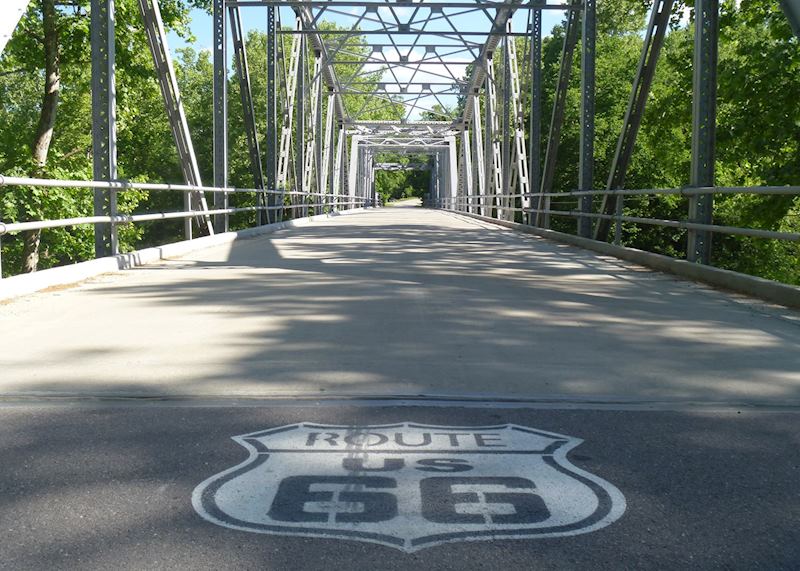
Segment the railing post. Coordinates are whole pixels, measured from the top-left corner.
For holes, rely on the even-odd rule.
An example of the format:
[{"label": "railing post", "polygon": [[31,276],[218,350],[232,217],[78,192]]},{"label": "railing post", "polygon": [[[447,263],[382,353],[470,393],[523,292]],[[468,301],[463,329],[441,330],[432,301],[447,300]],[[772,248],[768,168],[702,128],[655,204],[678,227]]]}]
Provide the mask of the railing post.
[{"label": "railing post", "polygon": [[618,246],[622,246],[622,219],[624,208],[624,195],[618,194],[615,198],[615,228],[614,245]]},{"label": "railing post", "polygon": [[473,179],[476,189],[475,194],[477,198],[476,205],[472,211],[478,214],[484,215],[486,187],[485,180],[486,171],[484,165],[485,155],[481,121],[480,102],[479,92],[477,88],[472,95],[473,101],[473,114],[472,118],[474,135],[474,154],[475,152]]},{"label": "railing post", "polygon": [[[255,188],[261,191],[256,193],[255,202],[257,207],[265,207],[266,203],[264,191],[265,187],[265,180],[261,157],[261,152],[257,130],[246,44],[246,40],[242,24],[240,8],[231,6],[228,11],[234,51],[234,58],[239,84],[245,131],[251,170]],[[263,225],[267,223],[267,210],[256,210],[256,225]]]},{"label": "railing post", "polygon": [[[584,191],[593,190],[594,137],[595,131],[595,68],[596,10],[595,0],[584,0],[582,23],[581,84],[581,120],[579,174],[579,189]],[[579,236],[588,238],[592,236],[592,219],[582,215],[577,222],[577,232]],[[593,198],[591,195],[584,195],[579,197],[579,209],[581,213],[592,213]]]},{"label": "railing post", "polygon": [[[529,170],[530,184],[528,190],[532,193],[539,192],[541,183],[541,138],[542,92],[541,88],[542,78],[541,50],[542,42],[542,10],[533,10],[531,28],[530,71],[531,75],[530,106],[530,115]],[[528,223],[534,225],[537,217],[535,213],[528,213]],[[532,207],[536,204],[531,196],[529,203]]]},{"label": "railing post", "polygon": [[[114,181],[117,177],[115,63],[115,29],[114,0],[91,0],[91,24],[92,96],[92,134],[93,178],[97,180]],[[119,251],[116,227],[113,223],[103,223],[94,225],[95,245],[95,257],[116,255]],[[93,209],[95,216],[116,216],[116,191],[112,189],[94,189]]]},{"label": "railing post", "polygon": [[[499,210],[497,218],[505,220],[514,221],[512,206],[514,202],[510,197],[512,193],[511,182],[511,120],[510,116],[511,98],[511,81],[510,43],[515,41],[514,36],[507,36],[503,43],[504,51],[503,55],[502,82],[502,113],[500,122],[502,133],[500,162],[501,166],[501,196],[498,204],[502,206],[502,215]],[[507,29],[510,29],[510,21]]]},{"label": "railing post", "polygon": [[[228,167],[227,115],[227,27],[225,5],[224,0],[213,0],[213,170],[214,186],[218,188],[227,187]],[[214,198],[214,206],[218,209],[228,208],[228,194],[221,192],[216,192]],[[215,217],[215,226],[218,232],[227,232],[229,217],[226,213]]]},{"label": "railing post", "polygon": [[445,161],[447,170],[446,187],[446,196],[451,204],[453,209],[458,210],[458,180],[457,159],[456,136],[447,136],[447,160]]},{"label": "railing post", "polygon": [[[276,149],[278,145],[277,126],[277,95],[278,87],[276,79],[277,54],[276,50],[278,34],[276,32],[276,7],[270,4],[267,8],[267,99],[266,154],[266,172],[267,206],[273,208],[277,203],[275,191],[277,190],[277,161]],[[267,210],[267,222],[278,222],[278,210]]]},{"label": "railing post", "polygon": [[[562,129],[565,114],[567,93],[572,66],[574,50],[577,43],[578,33],[578,10],[572,9],[567,15],[567,22],[561,56],[558,81],[554,98],[548,139],[541,177],[540,196],[538,202],[538,209],[549,212],[551,205],[551,197],[541,195],[552,192]],[[550,225],[550,215],[546,212],[538,212],[537,217],[537,225],[549,229]],[[575,9],[581,5],[582,0],[572,0],[571,5]]]},{"label": "railing post", "polygon": [[[692,148],[690,187],[713,187],[715,183],[715,164],[716,90],[717,55],[719,22],[719,0],[695,0],[695,27],[693,67]],[[711,241],[711,233],[706,230],[689,230],[687,242],[687,260],[707,265],[710,261]],[[693,222],[711,225],[713,218],[713,194],[703,194],[690,197],[689,208],[689,218]]]},{"label": "railing post", "polygon": [[305,34],[299,36],[300,50],[298,54],[297,69],[296,91],[297,95],[295,103],[296,108],[295,139],[295,190],[298,194],[293,195],[292,204],[296,207],[293,211],[292,217],[305,216],[305,208],[307,204],[306,187],[307,182],[304,177],[305,161],[305,144],[306,119],[305,115],[306,81],[307,46]]},{"label": "railing post", "polygon": [[341,192],[343,186],[342,182],[345,170],[344,166],[345,156],[346,132],[343,124],[340,120],[338,128],[338,136],[336,140],[336,155],[333,163],[333,171],[331,181],[332,209],[334,211],[341,210],[340,198]]},{"label": "railing post", "polygon": [[495,93],[493,83],[494,78],[492,53],[488,53],[486,58],[483,63],[486,67],[485,82],[485,100],[484,157],[484,176],[486,192],[487,195],[494,195],[490,198],[486,196],[486,208],[484,215],[491,216],[492,210],[491,205],[496,202],[497,198],[498,190],[495,183],[495,167],[494,139],[495,135],[494,124],[495,105],[496,101],[494,95]]}]

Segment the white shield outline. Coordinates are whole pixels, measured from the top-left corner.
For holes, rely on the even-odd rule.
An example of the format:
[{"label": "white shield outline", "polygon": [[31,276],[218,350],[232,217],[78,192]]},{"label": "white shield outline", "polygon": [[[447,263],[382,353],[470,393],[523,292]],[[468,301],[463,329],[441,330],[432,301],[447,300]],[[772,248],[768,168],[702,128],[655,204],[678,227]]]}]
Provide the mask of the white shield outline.
[{"label": "white shield outline", "polygon": [[[583,443],[582,439],[511,423],[487,426],[467,426],[433,425],[409,422],[380,425],[335,425],[302,422],[290,425],[285,425],[231,437],[249,452],[248,458],[235,466],[211,476],[196,487],[192,495],[192,504],[196,512],[205,520],[226,528],[271,535],[357,540],[392,547],[409,553],[444,543],[501,539],[551,538],[585,534],[604,528],[619,519],[626,510],[626,501],[620,490],[607,481],[572,464],[567,458],[568,452]],[[580,521],[567,525],[535,528],[475,530],[443,533],[412,538],[365,531],[337,530],[310,525],[298,526],[262,524],[240,520],[226,513],[217,506],[215,494],[225,484],[267,462],[272,455],[267,447],[256,438],[304,428],[355,431],[407,428],[454,430],[490,430],[511,429],[557,440],[540,453],[546,464],[560,473],[574,479],[589,488],[596,497],[598,504],[594,514]]]}]

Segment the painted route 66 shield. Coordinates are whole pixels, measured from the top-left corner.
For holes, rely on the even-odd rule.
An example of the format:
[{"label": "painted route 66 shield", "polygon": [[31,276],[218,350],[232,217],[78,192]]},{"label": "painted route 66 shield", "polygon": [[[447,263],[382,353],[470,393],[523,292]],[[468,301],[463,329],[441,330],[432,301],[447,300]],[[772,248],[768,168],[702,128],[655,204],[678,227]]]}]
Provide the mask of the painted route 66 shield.
[{"label": "painted route 66 shield", "polygon": [[469,427],[434,426],[411,423],[375,426],[335,426],[301,423],[233,437],[250,452],[246,461],[206,480],[193,491],[193,506],[202,517],[221,526],[259,533],[351,539],[378,543],[410,552],[444,542],[488,539],[568,536],[597,530],[619,519],[625,509],[625,499],[617,487],[570,464],[566,453],[583,441],[575,438],[516,425]]}]

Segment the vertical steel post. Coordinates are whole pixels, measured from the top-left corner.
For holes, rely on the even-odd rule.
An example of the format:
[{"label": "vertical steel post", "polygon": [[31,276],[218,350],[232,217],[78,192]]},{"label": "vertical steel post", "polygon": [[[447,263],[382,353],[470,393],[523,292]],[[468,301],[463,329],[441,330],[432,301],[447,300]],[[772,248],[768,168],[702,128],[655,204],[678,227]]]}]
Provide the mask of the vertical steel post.
[{"label": "vertical steel post", "polygon": [[[218,188],[226,188],[228,184],[227,99],[227,22],[225,6],[225,0],[213,0],[213,150],[213,168],[214,186]],[[227,214],[215,215],[215,226],[218,232],[227,232],[229,218]],[[221,192],[216,192],[214,198],[214,204],[217,209],[228,208],[228,194]]]},{"label": "vertical steel post", "polygon": [[[594,145],[595,123],[595,55],[596,33],[596,0],[584,0],[582,24],[581,83],[581,124],[578,186],[580,190],[593,190]],[[592,218],[580,216],[577,223],[577,232],[579,236],[588,238],[592,236]],[[592,213],[593,200],[591,196],[580,196],[579,201],[579,210],[583,213]]]},{"label": "vertical steel post", "polygon": [[316,58],[320,65],[315,65],[315,71],[317,75],[315,78],[315,91],[317,95],[315,103],[313,133],[315,165],[315,192],[318,194],[311,201],[319,205],[314,209],[316,214],[321,214],[323,209],[323,194],[324,190],[323,186],[325,166],[323,164],[323,140],[327,134],[326,130],[323,134],[323,90],[321,61],[322,57],[321,53],[317,53]]},{"label": "vertical steel post", "polygon": [[[655,0],[646,32],[640,57],[622,127],[611,166],[605,190],[614,190],[623,188],[628,166],[633,155],[636,140],[645,109],[661,48],[668,28],[672,10],[673,0]],[[623,208],[623,196],[617,195],[612,198],[610,194],[604,194],[599,212],[609,215]],[[595,239],[603,241],[607,239],[612,220],[598,219],[595,230]],[[615,228],[615,244],[619,245],[621,238],[621,228]],[[617,218],[614,226],[619,226],[620,222]]]},{"label": "vertical steel post", "polygon": [[[501,192],[502,196],[499,202],[502,206],[502,214],[498,211],[498,218],[513,221],[513,210],[511,210],[511,142],[510,110],[511,96],[511,71],[510,42],[514,41],[513,36],[506,36],[504,40],[502,98],[502,120],[501,161]],[[510,20],[506,29],[510,30],[511,22]]]},{"label": "vertical steel post", "polygon": [[472,212],[473,198],[473,188],[474,184],[473,175],[471,140],[469,129],[464,128],[461,133],[462,164],[463,180],[463,195],[464,205],[463,210],[466,212]]},{"label": "vertical steel post", "polygon": [[350,174],[348,155],[348,147],[347,132],[344,121],[342,120],[340,135],[341,144],[342,146],[340,167],[340,171],[337,177],[338,189],[338,200],[337,204],[340,204],[346,211],[348,199]]},{"label": "vertical steel post", "polygon": [[780,4],[786,16],[795,35],[800,38],[800,3],[795,0],[780,0]]},{"label": "vertical steel post", "polygon": [[324,148],[322,152],[322,162],[320,168],[320,180],[318,192],[322,193],[319,199],[320,205],[320,213],[324,213],[325,208],[329,205],[330,194],[329,189],[332,183],[333,177],[333,166],[332,155],[335,137],[334,121],[335,109],[334,90],[329,88],[326,108],[324,138]]},{"label": "vertical steel post", "polygon": [[456,136],[446,136],[448,157],[446,162],[447,166],[447,197],[452,205],[451,208],[455,208],[458,189],[457,151],[456,140]]},{"label": "vertical steel post", "polygon": [[[715,183],[715,148],[717,64],[719,21],[719,0],[695,0],[695,25],[693,71],[692,144],[692,152],[690,186],[695,187],[712,187]],[[689,230],[687,244],[687,260],[705,264],[710,263],[711,243],[711,233],[705,230]],[[691,196],[689,204],[689,219],[695,223],[711,224],[713,219],[713,193]]]},{"label": "vertical steel post", "polygon": [[501,189],[499,183],[501,174],[499,160],[499,143],[496,139],[496,124],[497,106],[494,67],[492,53],[488,53],[485,61],[486,69],[486,83],[485,114],[486,118],[485,129],[485,176],[487,195],[491,197],[487,201],[487,215],[491,216],[491,205],[496,203],[496,215],[500,218],[501,210],[499,201]]},{"label": "vertical steel post", "polygon": [[333,169],[331,194],[332,192],[332,208],[335,212],[340,209],[340,197],[344,175],[345,146],[346,142],[346,133],[343,125],[340,124],[338,137],[336,143],[336,154]]},{"label": "vertical steel post", "polygon": [[[235,57],[234,58],[240,90],[240,97],[243,113],[243,119],[250,163],[251,173],[254,183],[254,188],[263,190],[265,186],[260,147],[256,125],[255,114],[246,45],[239,7],[230,7],[228,13]],[[256,214],[256,225],[266,224],[266,210],[258,210]],[[264,193],[257,193],[256,204],[261,207],[266,206]]]},{"label": "vertical steel post", "polygon": [[[276,78],[277,58],[277,47],[278,37],[276,25],[276,8],[273,4],[267,7],[267,44],[266,48],[267,54],[267,96],[266,154],[266,171],[265,182],[267,190],[274,192],[277,188],[277,158],[276,151],[278,143],[277,126],[277,108],[278,86]],[[267,195],[267,206],[274,208],[278,200],[276,194],[271,193]],[[268,210],[267,222],[278,222],[278,210]]]},{"label": "vertical steel post", "polygon": [[[93,116],[92,133],[93,176],[95,180],[115,180],[117,175],[115,63],[115,27],[114,0],[91,0],[92,109]],[[116,227],[112,222],[94,225],[96,257],[115,255],[119,252]],[[93,203],[95,216],[116,216],[116,192],[112,190],[95,189]]]},{"label": "vertical steel post", "polygon": [[[531,81],[530,94],[530,116],[529,165],[530,187],[531,192],[538,192],[541,184],[541,138],[542,92],[541,88],[542,78],[541,52],[542,46],[542,10],[534,10],[532,16],[530,62]],[[536,219],[535,213],[529,213],[528,222],[532,225]],[[529,204],[533,205],[532,199]]]},{"label": "vertical steel post", "polygon": [[377,190],[375,182],[375,165],[374,154],[370,151],[368,156],[368,160],[367,165],[368,165],[369,177],[368,181],[369,185],[369,207],[377,207],[378,204],[377,199]]},{"label": "vertical steel post", "polygon": [[[567,16],[567,23],[561,57],[559,77],[555,95],[549,133],[542,174],[540,191],[542,194],[552,192],[561,134],[566,106],[566,99],[573,60],[574,49],[577,43],[579,11],[572,9]],[[537,225],[549,228],[550,215],[546,213],[538,212],[537,217]],[[540,196],[538,209],[549,210],[551,201],[549,197]],[[572,0],[571,6],[575,7],[579,6],[582,0]]]},{"label": "vertical steel post", "polygon": [[491,151],[487,167],[487,186],[488,192],[492,197],[490,204],[494,201],[496,217],[502,218],[502,184],[503,168],[501,154],[501,142],[498,136],[501,129],[498,116],[497,87],[493,61],[493,54],[489,54],[486,77],[487,85],[486,101],[487,115],[491,128],[486,134],[487,142]]},{"label": "vertical steel post", "polygon": [[[298,95],[295,102],[296,109],[295,166],[295,191],[299,193],[292,202],[296,205],[307,205],[306,187],[307,183],[304,176],[305,164],[305,133],[306,129],[305,112],[306,76],[307,50],[306,35],[300,34],[300,47],[298,58],[296,90]],[[305,217],[305,206],[294,210],[294,217],[298,216],[297,210]]]},{"label": "vertical steel post", "polygon": [[[511,162],[513,166],[509,165],[510,172],[509,174],[511,195],[519,195],[519,201],[516,197],[510,200],[508,220],[516,220],[516,214],[515,209],[518,203],[523,210],[520,220],[524,222],[524,209],[530,208],[530,190],[527,151],[525,138],[524,109],[521,94],[521,86],[517,53],[515,41],[507,42],[506,54],[508,58],[510,70],[508,85],[510,92],[508,99],[511,109],[511,134],[512,140],[508,142],[511,147]],[[508,27],[509,35],[513,32],[510,21]]]},{"label": "vertical steel post", "polygon": [[[183,105],[171,55],[169,49],[158,0],[139,0],[139,6],[167,116],[173,135],[184,180],[187,185],[202,186],[202,181]],[[186,210],[208,210],[205,195],[200,191],[193,192],[184,192],[184,205]],[[210,216],[197,216],[198,225],[211,236],[214,232]],[[184,220],[186,237],[191,238],[191,219]]]},{"label": "vertical steel post", "polygon": [[[359,145],[361,137],[357,135],[353,135],[351,138],[351,147],[350,152],[348,192],[347,203],[352,202],[355,198],[357,194],[357,189],[359,182]],[[352,205],[348,205],[349,209]]]},{"label": "vertical steel post", "polygon": [[473,96],[473,121],[475,160],[474,163],[474,173],[473,178],[476,184],[477,204],[476,208],[474,212],[485,216],[486,185],[485,180],[486,171],[485,166],[485,153],[482,132],[480,105],[480,97],[477,89]]},{"label": "vertical steel post", "polygon": [[[285,204],[284,195],[288,185],[294,130],[294,113],[297,100],[296,94],[297,90],[298,69],[303,37],[301,33],[292,35],[291,51],[288,66],[284,65],[285,75],[285,94],[283,110],[283,123],[281,127],[280,143],[277,163],[276,186],[282,192],[277,198],[281,207]],[[302,32],[302,23],[300,18],[296,18],[295,31]],[[289,198],[290,204],[296,205],[298,201],[296,195],[292,194]],[[284,211],[282,207],[279,211],[279,217],[283,217]],[[289,213],[294,217],[294,207]],[[283,54],[282,43],[279,52]]]}]

